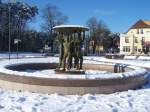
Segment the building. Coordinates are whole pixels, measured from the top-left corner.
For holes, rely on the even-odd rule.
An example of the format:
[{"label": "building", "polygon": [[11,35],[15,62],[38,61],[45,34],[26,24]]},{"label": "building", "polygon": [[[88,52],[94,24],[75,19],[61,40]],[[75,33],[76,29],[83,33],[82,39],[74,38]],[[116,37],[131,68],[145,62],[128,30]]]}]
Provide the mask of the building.
[{"label": "building", "polygon": [[150,52],[150,20],[140,20],[138,21],[134,24],[134,25],[130,27],[126,33],[120,34],[120,53],[123,54],[129,55],[133,54],[137,55],[142,54],[149,54]]}]

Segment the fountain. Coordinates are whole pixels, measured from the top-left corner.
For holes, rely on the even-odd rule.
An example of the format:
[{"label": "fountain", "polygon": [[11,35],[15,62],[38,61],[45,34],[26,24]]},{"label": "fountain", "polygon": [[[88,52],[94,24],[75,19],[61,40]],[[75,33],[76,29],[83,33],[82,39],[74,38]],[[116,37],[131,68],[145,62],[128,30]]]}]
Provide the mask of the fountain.
[{"label": "fountain", "polygon": [[[82,47],[85,37],[85,32],[89,30],[87,27],[85,27],[77,25],[62,25],[60,26],[56,26],[53,28],[55,32],[56,32],[58,36],[57,35],[60,45],[60,51],[59,62],[59,66],[55,71],[60,73],[64,73],[79,74],[83,74],[86,72],[82,69],[83,61],[83,54]],[[74,63],[73,61],[74,58]]]},{"label": "fountain", "polygon": [[[59,41],[60,45],[60,55],[58,59],[58,57],[40,58],[22,59],[2,60],[0,66],[0,87],[5,89],[14,90],[35,92],[42,93],[51,94],[55,93],[64,94],[80,94],[80,95],[89,93],[94,94],[105,94],[132,89],[136,89],[140,87],[148,81],[146,76],[147,71],[143,68],[127,65],[125,66],[121,64],[108,62],[101,62],[95,59],[99,57],[84,57],[84,64],[83,61],[83,56],[82,47],[85,37],[85,32],[88,31],[88,28],[82,26],[74,25],[62,25],[60,26],[56,26],[53,28],[55,32],[58,36],[57,37]],[[44,71],[49,70],[47,75],[43,72],[40,72],[46,70]],[[33,72],[37,70],[39,72]]]}]

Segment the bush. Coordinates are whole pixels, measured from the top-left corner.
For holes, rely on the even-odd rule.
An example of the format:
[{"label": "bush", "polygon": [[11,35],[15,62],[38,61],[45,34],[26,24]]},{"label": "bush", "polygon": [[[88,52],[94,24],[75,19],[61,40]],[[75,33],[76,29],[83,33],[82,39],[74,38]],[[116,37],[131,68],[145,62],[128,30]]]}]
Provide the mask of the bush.
[{"label": "bush", "polygon": [[118,54],[107,54],[106,53],[105,58],[110,59],[123,59],[124,57],[124,55]]}]

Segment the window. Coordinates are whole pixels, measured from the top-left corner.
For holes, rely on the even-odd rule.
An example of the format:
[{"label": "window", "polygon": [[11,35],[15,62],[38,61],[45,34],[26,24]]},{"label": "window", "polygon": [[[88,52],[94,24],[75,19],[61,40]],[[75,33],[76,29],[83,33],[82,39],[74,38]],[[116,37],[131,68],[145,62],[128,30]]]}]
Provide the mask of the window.
[{"label": "window", "polygon": [[142,40],[145,41],[145,37],[142,37]]},{"label": "window", "polygon": [[138,49],[138,52],[141,52],[141,49]]},{"label": "window", "polygon": [[139,29],[137,29],[137,34],[139,34]]},{"label": "window", "polygon": [[125,37],[125,42],[128,43],[129,43],[129,38],[127,37]]},{"label": "window", "polygon": [[123,48],[124,53],[126,50],[125,45]]},{"label": "window", "polygon": [[143,29],[141,29],[141,34],[144,34]]},{"label": "window", "polygon": [[135,47],[134,45],[134,51],[137,51],[138,50],[136,45]]},{"label": "window", "polygon": [[127,52],[130,52],[130,46],[127,46],[126,49]]},{"label": "window", "polygon": [[124,46],[123,49],[124,52],[130,52],[130,46]]},{"label": "window", "polygon": [[142,37],[141,43],[143,44],[141,45],[144,45],[145,39],[145,37]]},{"label": "window", "polygon": [[135,37],[135,43],[138,43],[138,37]]}]

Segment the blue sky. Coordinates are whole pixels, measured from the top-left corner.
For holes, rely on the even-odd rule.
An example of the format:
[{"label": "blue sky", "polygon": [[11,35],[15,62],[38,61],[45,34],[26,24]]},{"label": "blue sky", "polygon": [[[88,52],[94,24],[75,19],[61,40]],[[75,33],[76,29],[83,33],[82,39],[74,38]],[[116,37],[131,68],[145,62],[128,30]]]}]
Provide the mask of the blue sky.
[{"label": "blue sky", "polygon": [[150,20],[150,0],[21,0],[23,1],[33,5],[37,5],[39,8],[40,15],[37,17],[32,26],[33,27],[39,30],[42,23],[41,14],[42,10],[46,4],[50,3],[58,7],[60,11],[69,17],[69,23],[67,24],[78,24],[85,25],[85,24],[88,19],[89,18],[93,16],[97,17],[99,19],[103,20],[112,32],[124,32],[133,24],[139,19]]}]

